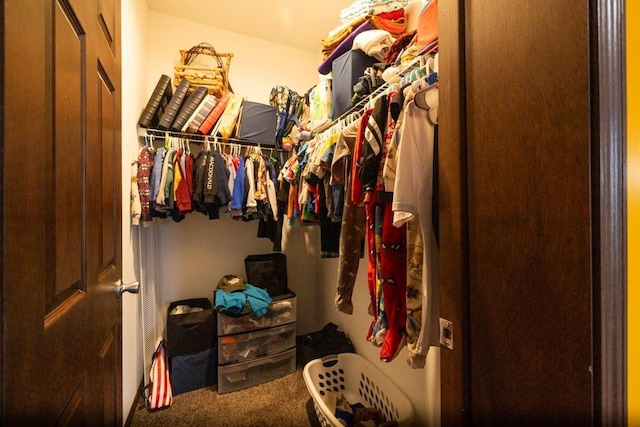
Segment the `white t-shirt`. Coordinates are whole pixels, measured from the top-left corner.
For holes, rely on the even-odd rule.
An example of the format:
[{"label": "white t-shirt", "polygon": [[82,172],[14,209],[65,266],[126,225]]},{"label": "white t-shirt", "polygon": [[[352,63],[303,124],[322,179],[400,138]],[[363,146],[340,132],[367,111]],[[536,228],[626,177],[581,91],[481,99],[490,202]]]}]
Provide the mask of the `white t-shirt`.
[{"label": "white t-shirt", "polygon": [[437,118],[438,88],[436,87],[415,96],[423,96],[430,109],[423,109],[415,105],[415,99],[406,105],[403,130],[398,148],[397,167],[392,208],[394,212],[393,225],[399,227],[417,215],[419,219],[424,241],[422,285],[422,326],[416,348],[419,354],[427,354],[430,345],[439,345],[439,297],[438,274],[438,251],[432,222],[433,194],[433,185],[434,137]]}]

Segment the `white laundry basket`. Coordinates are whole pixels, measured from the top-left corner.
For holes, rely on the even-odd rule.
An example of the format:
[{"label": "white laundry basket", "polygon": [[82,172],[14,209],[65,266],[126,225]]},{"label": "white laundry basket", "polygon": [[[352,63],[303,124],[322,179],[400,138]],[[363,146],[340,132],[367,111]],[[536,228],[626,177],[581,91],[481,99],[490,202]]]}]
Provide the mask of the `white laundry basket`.
[{"label": "white laundry basket", "polygon": [[314,408],[323,427],[343,427],[321,398],[330,392],[340,392],[350,404],[360,403],[367,407],[375,407],[384,415],[387,421],[396,420],[401,427],[410,426],[413,419],[413,409],[411,403],[401,390],[387,377],[370,362],[361,356],[353,353],[343,353],[335,355],[331,355],[308,362],[304,367],[303,374],[306,386],[313,399]]}]

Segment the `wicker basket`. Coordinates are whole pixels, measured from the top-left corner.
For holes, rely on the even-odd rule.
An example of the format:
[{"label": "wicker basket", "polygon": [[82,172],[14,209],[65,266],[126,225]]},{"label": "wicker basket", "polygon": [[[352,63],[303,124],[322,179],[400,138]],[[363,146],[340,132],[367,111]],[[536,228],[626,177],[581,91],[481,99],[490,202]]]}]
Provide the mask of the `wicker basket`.
[{"label": "wicker basket", "polygon": [[178,86],[183,77],[192,82],[187,94],[189,94],[198,86],[205,86],[210,94],[219,98],[226,92],[230,90],[229,77],[230,62],[233,55],[232,53],[218,53],[213,49],[208,49],[205,47],[196,46],[188,50],[180,50],[181,56],[180,63],[174,66],[174,86]]},{"label": "wicker basket", "polygon": [[388,421],[395,420],[400,427],[411,426],[413,419],[413,409],[410,401],[396,385],[370,362],[357,354],[351,353],[342,353],[337,355],[331,355],[311,361],[304,366],[303,375],[306,386],[313,399],[315,411],[323,427],[339,427],[343,426],[323,401],[322,397],[331,392],[340,392],[350,404],[361,403],[366,407],[375,407],[383,414]]}]

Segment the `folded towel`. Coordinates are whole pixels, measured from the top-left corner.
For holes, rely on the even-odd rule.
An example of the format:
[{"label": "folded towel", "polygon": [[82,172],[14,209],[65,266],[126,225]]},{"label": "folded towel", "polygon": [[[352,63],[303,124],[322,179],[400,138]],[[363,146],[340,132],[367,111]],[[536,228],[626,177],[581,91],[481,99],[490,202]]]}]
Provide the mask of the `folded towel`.
[{"label": "folded towel", "polygon": [[360,33],[354,39],[352,49],[360,49],[368,55],[373,57],[383,62],[386,53],[395,40],[389,32],[384,30],[378,30],[374,29]]}]

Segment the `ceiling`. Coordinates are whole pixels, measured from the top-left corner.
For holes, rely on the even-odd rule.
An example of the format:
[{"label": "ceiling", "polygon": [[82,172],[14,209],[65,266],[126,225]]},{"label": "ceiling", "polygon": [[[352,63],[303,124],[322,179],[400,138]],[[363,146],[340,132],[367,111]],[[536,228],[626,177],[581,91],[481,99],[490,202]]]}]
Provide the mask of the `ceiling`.
[{"label": "ceiling", "polygon": [[148,9],[226,30],[314,52],[320,51],[320,40],[327,36],[328,32],[341,25],[340,11],[351,4],[354,0],[235,0],[231,1],[219,0],[147,0]]}]

